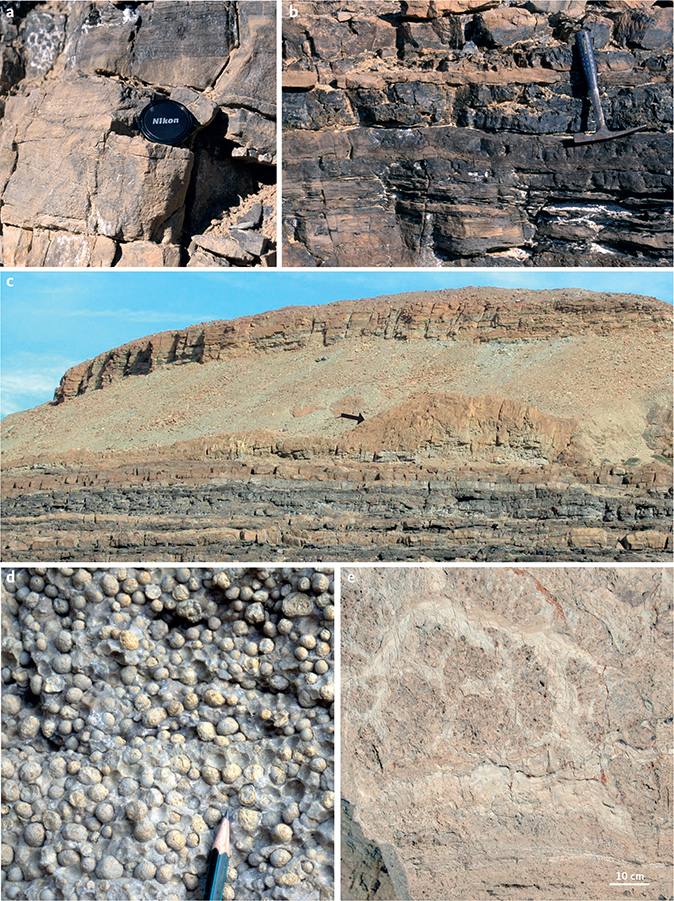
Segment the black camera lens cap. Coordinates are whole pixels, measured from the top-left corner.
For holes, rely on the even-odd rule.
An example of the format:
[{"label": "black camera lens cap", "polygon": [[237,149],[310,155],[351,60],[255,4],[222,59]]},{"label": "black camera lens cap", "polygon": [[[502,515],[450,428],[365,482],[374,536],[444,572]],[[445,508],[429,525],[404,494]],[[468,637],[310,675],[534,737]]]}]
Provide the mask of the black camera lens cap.
[{"label": "black camera lens cap", "polygon": [[154,142],[171,145],[178,144],[188,136],[193,126],[193,121],[190,112],[180,103],[170,100],[158,100],[145,107],[140,114],[138,121],[140,129],[147,139]]}]

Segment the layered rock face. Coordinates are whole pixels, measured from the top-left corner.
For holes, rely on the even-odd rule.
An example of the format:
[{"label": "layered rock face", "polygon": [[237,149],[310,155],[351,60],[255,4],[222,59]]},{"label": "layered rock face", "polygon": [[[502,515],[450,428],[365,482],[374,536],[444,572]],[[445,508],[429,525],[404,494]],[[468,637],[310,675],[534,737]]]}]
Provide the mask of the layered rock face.
[{"label": "layered rock face", "polygon": [[[671,264],[671,127],[672,11],[666,3],[567,2],[562,3],[485,0],[389,0],[383,3],[300,2],[297,17],[284,19],[284,260],[290,266],[358,265],[481,266],[665,266]],[[605,118],[612,131],[645,125],[646,131],[601,143],[574,146],[572,135],[596,128],[574,39],[581,27],[592,33]]]},{"label": "layered rock face", "polygon": [[61,560],[234,561],[334,560],[441,561],[458,559],[484,561],[670,561],[672,554],[672,508],[671,469],[658,463],[647,466],[545,467],[391,463],[357,463],[313,458],[293,460],[238,451],[238,459],[208,462],[210,455],[173,462],[153,449],[139,459],[128,453],[84,462],[80,453],[69,463],[5,467],[3,475],[3,558],[14,560],[51,560],[56,552]]},{"label": "layered rock face", "polygon": [[56,402],[105,386],[131,375],[142,375],[169,365],[212,362],[261,351],[292,350],[307,347],[323,348],[348,339],[380,339],[406,342],[420,340],[459,340],[471,343],[562,339],[586,334],[607,335],[638,329],[654,334],[664,334],[672,320],[671,308],[653,298],[568,289],[547,292],[492,288],[462,288],[451,290],[425,291],[320,306],[292,307],[248,317],[200,324],[186,329],[159,333],[134,341],[67,370],[55,395]]},{"label": "layered rock face", "polygon": [[3,420],[3,521],[6,553],[16,560],[59,547],[65,559],[90,557],[155,559],[281,559],[290,552],[294,559],[454,559],[667,559],[671,553],[671,306],[650,298],[575,291],[531,292],[475,288],[410,294],[312,307],[292,307],[238,320],[215,322],[141,338],[72,368],[64,375],[53,402]]},{"label": "layered rock face", "polygon": [[[667,898],[671,896],[671,767],[666,758],[672,737],[672,707],[669,687],[672,629],[672,572],[663,568],[580,569],[410,568],[342,570],[342,790],[349,814],[343,821],[342,898],[525,899]],[[394,865],[392,884],[375,887],[387,847]],[[632,887],[611,887],[626,880]]]},{"label": "layered rock face", "polygon": [[[124,4],[52,0],[38,5],[8,4],[0,20],[3,67],[4,116],[0,150],[0,194],[4,264],[10,266],[275,266],[275,4],[271,2],[177,2],[173,0]],[[180,147],[151,142],[141,135],[137,117],[151,101],[173,99],[188,109],[195,127]]]}]

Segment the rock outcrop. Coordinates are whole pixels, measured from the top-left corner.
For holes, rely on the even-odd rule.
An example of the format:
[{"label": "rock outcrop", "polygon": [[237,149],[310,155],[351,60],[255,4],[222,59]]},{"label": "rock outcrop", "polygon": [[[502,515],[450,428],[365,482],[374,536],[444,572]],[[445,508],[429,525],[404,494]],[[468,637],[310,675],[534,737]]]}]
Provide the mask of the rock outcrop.
[{"label": "rock outcrop", "polygon": [[[0,19],[3,59],[4,118],[0,143],[0,190],[3,260],[7,266],[275,266],[275,4],[267,1],[238,3],[227,0],[143,2],[125,6],[106,2],[70,2],[51,0],[40,5],[6,4]],[[148,103],[169,98],[188,108],[193,120],[193,132],[179,147],[152,142],[141,135],[137,117]]]},{"label": "rock outcrop", "polygon": [[[342,793],[348,805],[342,860],[343,898],[525,899],[669,898],[671,894],[672,772],[667,753],[672,741],[671,655],[672,627],[672,571],[667,568],[578,569],[464,568],[373,568],[342,571]],[[373,889],[382,866],[375,850],[389,845],[403,874],[389,890],[365,895],[363,887]]]},{"label": "rock outcrop", "polygon": [[287,459],[236,451],[231,459],[212,459],[208,451],[191,459],[177,449],[180,459],[167,459],[165,454],[93,456],[88,463],[78,453],[70,463],[5,466],[3,473],[2,557],[6,560],[67,560],[230,561],[289,560],[431,561],[462,560],[491,561],[670,561],[672,556],[672,510],[671,467],[656,462],[646,466],[462,466],[403,462],[371,463],[314,458]]},{"label": "rock outcrop", "polygon": [[369,453],[376,459],[378,454],[393,453],[413,456],[421,450],[432,449],[438,453],[449,455],[463,448],[476,458],[488,459],[490,453],[514,452],[518,458],[543,461],[568,462],[585,457],[577,441],[580,429],[577,421],[546,416],[537,409],[500,397],[470,397],[460,394],[432,394],[414,395],[402,403],[355,427],[350,436],[350,446]]},{"label": "rock outcrop", "polygon": [[[653,0],[626,7],[606,2],[535,3],[520,0],[436,2],[339,3],[298,1],[296,18],[284,18],[284,261],[291,266],[551,266],[671,266],[671,135],[672,9]],[[644,132],[601,143],[574,146],[572,134],[595,129],[574,38],[581,27],[592,34],[606,119],[611,130],[648,126]]]},{"label": "rock outcrop", "polygon": [[65,559],[136,557],[170,559],[284,559],[394,559],[661,560],[671,556],[671,306],[651,298],[576,291],[536,292],[475,288],[426,292],[309,307],[292,307],[242,319],[209,323],[138,339],[68,370],[52,403],[6,417],[2,426],[5,553],[15,560],[57,547]]},{"label": "rock outcrop", "polygon": [[55,395],[56,403],[111,384],[131,375],[142,375],[170,365],[219,361],[257,351],[294,350],[305,347],[326,347],[347,339],[380,339],[408,342],[418,340],[458,340],[474,343],[562,339],[582,335],[608,335],[637,329],[662,335],[672,320],[671,308],[657,300],[641,296],[582,291],[578,289],[552,290],[548,292],[492,288],[462,288],[451,290],[425,291],[317,306],[291,307],[258,315],[200,324],[186,329],[158,333],[121,346],[67,370]]}]

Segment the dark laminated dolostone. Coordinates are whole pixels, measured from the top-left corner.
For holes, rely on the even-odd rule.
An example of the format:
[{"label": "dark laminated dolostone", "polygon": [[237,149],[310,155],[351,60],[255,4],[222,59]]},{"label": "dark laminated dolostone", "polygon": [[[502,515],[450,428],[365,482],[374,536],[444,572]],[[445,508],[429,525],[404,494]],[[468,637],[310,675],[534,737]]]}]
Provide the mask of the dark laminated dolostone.
[{"label": "dark laminated dolostone", "polygon": [[193,126],[192,116],[185,106],[175,101],[167,100],[160,100],[152,103],[143,109],[139,117],[139,127],[147,139],[154,142],[171,145],[178,144],[188,136]]}]

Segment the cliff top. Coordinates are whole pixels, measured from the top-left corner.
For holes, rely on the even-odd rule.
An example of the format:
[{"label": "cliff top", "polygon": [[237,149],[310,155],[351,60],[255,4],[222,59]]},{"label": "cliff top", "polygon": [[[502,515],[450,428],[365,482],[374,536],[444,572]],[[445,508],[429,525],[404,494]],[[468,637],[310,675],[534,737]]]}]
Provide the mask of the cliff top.
[{"label": "cliff top", "polygon": [[351,338],[378,338],[408,341],[417,339],[448,340],[457,339],[472,342],[544,340],[592,334],[604,335],[628,328],[632,331],[671,329],[672,307],[652,297],[568,289],[537,291],[519,289],[470,287],[457,289],[412,292],[319,305],[291,306],[260,314],[197,324],[184,329],[164,331],[134,340],[72,367],[65,373],[55,394],[57,404],[90,390],[103,388],[130,375],[141,375],[172,364],[206,363],[256,351],[292,350],[312,344],[327,346]]}]

